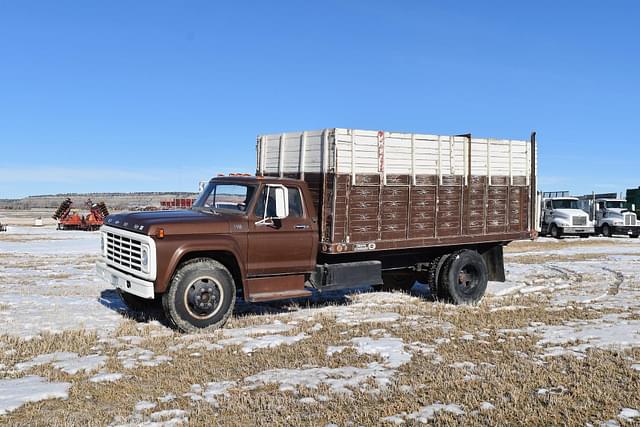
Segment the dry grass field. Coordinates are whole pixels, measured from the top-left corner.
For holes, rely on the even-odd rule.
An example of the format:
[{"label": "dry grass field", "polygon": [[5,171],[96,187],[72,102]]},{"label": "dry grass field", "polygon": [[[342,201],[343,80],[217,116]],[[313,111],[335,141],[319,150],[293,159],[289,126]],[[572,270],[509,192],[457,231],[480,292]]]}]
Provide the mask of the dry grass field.
[{"label": "dry grass field", "polygon": [[0,236],[0,425],[341,425],[419,425],[427,422],[442,425],[633,425],[640,420],[640,243],[631,239],[572,239],[514,243],[506,249],[507,283],[490,283],[487,295],[479,306],[455,306],[432,301],[427,288],[417,283],[410,293],[377,293],[369,289],[315,296],[311,299],[251,305],[239,302],[233,317],[224,329],[208,333],[185,335],[166,328],[161,316],[146,316],[126,310],[114,291],[94,277],[93,267],[98,249],[98,234],[16,226]]}]

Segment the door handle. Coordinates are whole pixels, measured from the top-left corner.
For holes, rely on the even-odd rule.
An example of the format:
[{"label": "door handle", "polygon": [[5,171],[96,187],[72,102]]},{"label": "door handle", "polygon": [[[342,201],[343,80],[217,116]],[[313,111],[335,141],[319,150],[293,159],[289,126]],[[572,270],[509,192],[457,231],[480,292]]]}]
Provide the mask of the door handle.
[{"label": "door handle", "polygon": [[296,226],[295,224],[295,229],[308,229],[309,227],[308,225],[304,224],[297,224]]}]

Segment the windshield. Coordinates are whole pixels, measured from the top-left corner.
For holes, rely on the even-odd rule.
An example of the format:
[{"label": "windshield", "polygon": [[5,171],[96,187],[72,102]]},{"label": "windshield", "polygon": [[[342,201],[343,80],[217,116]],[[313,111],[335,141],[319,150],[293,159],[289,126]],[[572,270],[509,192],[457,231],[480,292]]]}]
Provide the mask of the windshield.
[{"label": "windshield", "polygon": [[255,191],[255,186],[251,185],[222,183],[218,183],[210,182],[205,188],[193,205],[194,209],[203,208],[236,212],[246,212],[247,207]]},{"label": "windshield", "polygon": [[578,209],[578,204],[576,200],[553,200],[552,202],[554,210],[555,209]]},{"label": "windshield", "polygon": [[627,205],[625,201],[606,201],[605,203],[605,207],[611,209],[626,209]]}]

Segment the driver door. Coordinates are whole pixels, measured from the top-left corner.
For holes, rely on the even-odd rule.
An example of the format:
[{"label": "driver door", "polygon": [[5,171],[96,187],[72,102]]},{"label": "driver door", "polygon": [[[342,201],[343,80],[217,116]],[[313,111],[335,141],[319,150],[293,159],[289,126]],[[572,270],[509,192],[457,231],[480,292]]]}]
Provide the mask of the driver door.
[{"label": "driver door", "polygon": [[248,241],[248,255],[247,263],[249,276],[278,275],[310,272],[314,270],[316,260],[312,258],[314,254],[314,246],[317,242],[317,229],[305,208],[305,204],[300,189],[295,186],[286,186],[288,195],[289,215],[285,218],[259,222],[265,218],[275,216],[275,201],[273,197],[267,198],[267,185],[262,185],[254,210],[250,215]]}]

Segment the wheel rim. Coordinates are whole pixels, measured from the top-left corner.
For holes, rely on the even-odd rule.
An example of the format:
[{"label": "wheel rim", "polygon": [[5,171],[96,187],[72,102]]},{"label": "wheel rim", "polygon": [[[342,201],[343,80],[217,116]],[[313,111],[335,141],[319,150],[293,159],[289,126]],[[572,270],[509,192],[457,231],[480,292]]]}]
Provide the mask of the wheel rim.
[{"label": "wheel rim", "polygon": [[217,313],[222,305],[224,293],[222,286],[217,280],[209,276],[203,276],[194,280],[188,285],[184,294],[184,304],[189,314],[195,318],[202,320],[209,319]]},{"label": "wheel rim", "polygon": [[464,294],[468,295],[473,293],[480,282],[480,274],[478,270],[475,266],[471,264],[467,264],[462,267],[459,271],[457,275],[457,279],[456,284],[458,289]]}]

